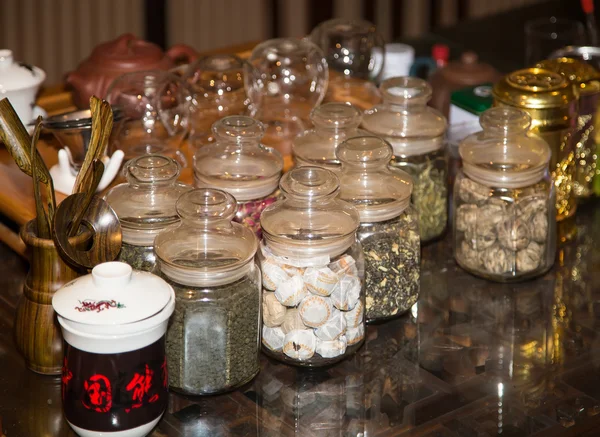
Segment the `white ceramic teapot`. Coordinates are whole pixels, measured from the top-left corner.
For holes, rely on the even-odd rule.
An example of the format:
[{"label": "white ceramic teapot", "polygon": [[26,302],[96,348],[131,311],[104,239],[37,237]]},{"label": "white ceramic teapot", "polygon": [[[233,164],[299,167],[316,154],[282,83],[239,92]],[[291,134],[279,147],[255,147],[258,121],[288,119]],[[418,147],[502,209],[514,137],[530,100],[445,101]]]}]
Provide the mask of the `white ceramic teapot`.
[{"label": "white ceramic teapot", "polygon": [[12,50],[2,49],[0,52],[0,98],[8,98],[22,122],[25,125],[29,124],[33,119],[39,115],[45,115],[44,111],[35,105],[36,94],[46,77],[46,73],[37,67],[14,61]]}]

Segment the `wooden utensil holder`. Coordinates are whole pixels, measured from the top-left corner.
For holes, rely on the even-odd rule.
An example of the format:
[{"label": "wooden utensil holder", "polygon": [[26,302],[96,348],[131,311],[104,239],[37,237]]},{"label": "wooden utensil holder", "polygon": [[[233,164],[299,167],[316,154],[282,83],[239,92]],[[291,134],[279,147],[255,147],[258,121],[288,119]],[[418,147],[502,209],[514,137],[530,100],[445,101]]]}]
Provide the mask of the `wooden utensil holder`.
[{"label": "wooden utensil holder", "polygon": [[38,373],[55,375],[62,373],[63,355],[63,341],[60,328],[52,306],[52,298],[55,292],[66,283],[81,275],[66,264],[58,254],[53,240],[37,238],[35,221],[31,220],[21,228],[20,236],[26,245],[30,266],[23,289],[23,294],[18,304],[14,328],[17,348],[24,357],[28,368]]}]

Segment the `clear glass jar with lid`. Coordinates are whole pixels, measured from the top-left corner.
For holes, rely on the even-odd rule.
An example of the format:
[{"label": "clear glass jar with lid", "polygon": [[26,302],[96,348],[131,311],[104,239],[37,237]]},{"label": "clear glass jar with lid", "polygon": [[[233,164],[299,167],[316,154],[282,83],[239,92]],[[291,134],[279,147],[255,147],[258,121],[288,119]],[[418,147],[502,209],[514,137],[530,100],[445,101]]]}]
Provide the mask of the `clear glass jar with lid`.
[{"label": "clear glass jar with lid", "polygon": [[167,333],[166,342],[170,388],[176,391],[194,395],[218,393],[233,389],[250,381],[259,372],[261,283],[260,272],[254,260],[258,242],[253,232],[246,227],[232,221],[236,210],[236,201],[229,193],[209,188],[200,188],[184,194],[177,203],[177,211],[181,219],[181,223],[162,232],[156,237],[155,248],[161,275],[175,290],[175,309]]},{"label": "clear glass jar with lid", "polygon": [[122,234],[122,245],[118,260],[131,265],[134,269],[153,272],[156,266],[156,259],[153,247],[155,236],[165,228],[180,221],[175,206],[178,199],[182,194],[193,188],[177,181],[181,168],[180,164],[171,158],[160,155],[143,155],[127,162],[124,166],[123,172],[126,176],[127,182],[115,186],[106,193],[105,199],[113,209],[117,215],[121,224]]},{"label": "clear glass jar with lid", "polygon": [[555,188],[549,174],[548,165],[551,158],[551,150],[547,143],[539,137],[528,133],[531,125],[531,118],[525,111],[508,107],[497,107],[486,111],[479,117],[483,131],[469,136],[460,143],[459,150],[463,163],[463,169],[458,174],[454,190],[453,234],[455,259],[462,268],[476,275],[499,282],[521,280],[540,275],[550,269],[554,261],[556,248]]},{"label": "clear glass jar with lid", "polygon": [[365,136],[347,139],[339,147],[337,153],[342,165],[340,177],[340,198],[355,205],[359,212],[361,223],[357,234],[364,252],[365,264],[366,317],[368,322],[379,321],[399,316],[408,311],[417,301],[420,289],[420,242],[418,226],[418,215],[410,201],[413,183],[409,175],[403,171],[388,167],[392,154],[392,148],[385,140],[372,136]]},{"label": "clear glass jar with lid", "polygon": [[353,105],[344,103],[326,103],[315,108],[311,113],[310,118],[315,128],[306,131],[295,138],[292,147],[294,159],[296,166],[319,166],[338,173],[340,169],[340,163],[336,155],[336,150],[339,144],[348,138],[367,135],[366,131],[358,129],[362,119],[362,112]]},{"label": "clear glass jar with lid", "polygon": [[263,210],[278,199],[278,184],[283,168],[283,159],[280,153],[274,149],[263,145],[260,141],[264,134],[263,124],[253,118],[245,116],[228,116],[215,123],[212,128],[216,138],[216,143],[207,145],[199,149],[194,156],[195,187],[210,187],[226,191],[235,197],[238,203],[235,220],[247,226],[255,232],[260,239],[261,235],[260,217]]},{"label": "clear glass jar with lid", "polygon": [[388,141],[393,147],[394,155],[391,165],[406,171],[413,179],[414,184],[412,196],[412,201],[419,215],[419,224],[421,241],[426,242],[440,237],[446,229],[448,213],[448,165],[445,147],[446,118],[438,111],[426,105],[432,94],[431,86],[423,80],[412,77],[397,77],[384,80],[380,86],[384,102],[365,112],[363,119],[362,128]]},{"label": "clear glass jar with lid", "polygon": [[363,344],[365,335],[363,279],[364,275],[363,251],[355,235],[360,222],[358,212],[354,206],[337,198],[339,191],[339,180],[333,172],[319,167],[306,166],[294,169],[284,175],[279,183],[283,199],[265,209],[262,216],[263,240],[259,254],[263,281],[263,317],[262,336],[263,350],[267,355],[288,363],[301,366],[323,366],[337,362],[354,353]]}]

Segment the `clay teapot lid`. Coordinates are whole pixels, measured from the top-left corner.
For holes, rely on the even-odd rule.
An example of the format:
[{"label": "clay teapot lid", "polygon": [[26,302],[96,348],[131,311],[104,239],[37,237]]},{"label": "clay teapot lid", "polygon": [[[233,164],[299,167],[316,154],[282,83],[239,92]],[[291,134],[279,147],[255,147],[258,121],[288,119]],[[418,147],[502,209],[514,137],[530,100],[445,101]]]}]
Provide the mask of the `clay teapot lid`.
[{"label": "clay teapot lid", "polygon": [[498,73],[491,65],[478,62],[478,57],[476,53],[471,51],[467,51],[462,54],[459,61],[453,61],[447,64],[447,66],[437,71],[437,72],[443,79],[457,84],[472,85],[493,81],[497,78]]},{"label": "clay teapot lid", "polygon": [[137,68],[150,67],[155,65],[160,62],[165,55],[160,47],[152,43],[143,40],[136,37],[132,34],[123,34],[114,40],[103,43],[94,48],[90,56],[89,61],[97,65],[101,68],[116,69],[121,69],[123,70]]}]

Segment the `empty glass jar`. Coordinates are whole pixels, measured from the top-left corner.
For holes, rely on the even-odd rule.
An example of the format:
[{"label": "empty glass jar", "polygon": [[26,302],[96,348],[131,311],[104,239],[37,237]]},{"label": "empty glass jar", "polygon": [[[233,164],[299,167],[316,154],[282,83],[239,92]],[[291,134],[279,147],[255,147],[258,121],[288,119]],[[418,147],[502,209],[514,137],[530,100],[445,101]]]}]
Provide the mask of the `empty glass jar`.
[{"label": "empty glass jar", "polygon": [[177,203],[177,211],[181,219],[181,223],[162,232],[156,237],[155,248],[162,276],[175,290],[175,309],[167,331],[166,341],[169,383],[172,390],[194,395],[217,393],[233,389],[250,381],[259,372],[260,330],[260,272],[254,260],[258,242],[251,230],[232,221],[236,208],[235,198],[223,191],[207,188],[193,190],[183,195]]},{"label": "empty glass jar", "polygon": [[195,186],[200,187],[210,187],[223,190],[233,195],[238,203],[235,220],[247,226],[261,238],[260,215],[265,208],[277,200],[277,189],[283,166],[283,159],[277,151],[260,143],[264,133],[263,124],[252,118],[245,116],[229,116],[213,124],[213,132],[217,143],[206,145],[197,151],[194,157]]},{"label": "empty glass jar", "polygon": [[531,117],[525,112],[515,108],[500,107],[487,110],[479,117],[483,131],[469,136],[462,141],[458,149],[464,164],[456,179],[454,190],[453,234],[455,259],[462,268],[478,276],[501,282],[521,280],[540,275],[550,269],[554,261],[556,246],[555,188],[549,174],[548,164],[551,158],[551,150],[547,143],[538,136],[528,134],[531,124]]},{"label": "empty glass jar", "polygon": [[328,66],[320,48],[307,39],[287,38],[266,40],[254,48],[245,68],[247,86],[246,90],[255,111],[254,116],[266,125],[265,143],[276,148],[284,155],[291,155],[291,143],[297,134],[302,132],[312,110],[321,103],[326,91],[328,78]]},{"label": "empty glass jar", "polygon": [[234,55],[228,54],[218,54],[200,59],[189,66],[183,75],[183,79],[186,81],[192,92],[192,97],[196,103],[192,108],[190,127],[190,140],[194,146],[198,147],[204,144],[214,141],[211,128],[214,123],[225,116],[234,115],[248,115],[249,100],[244,89],[244,67],[245,61]]},{"label": "empty glass jar", "polygon": [[354,353],[365,340],[363,279],[364,267],[362,248],[355,235],[359,224],[359,214],[354,206],[337,198],[340,182],[333,172],[322,168],[309,166],[293,169],[281,178],[280,189],[285,198],[266,208],[262,215],[263,239],[259,256],[261,262],[263,315],[262,338],[263,350],[267,355],[291,364],[303,366],[323,366],[337,362]]},{"label": "empty glass jar", "polygon": [[346,139],[357,136],[368,135],[366,131],[358,129],[362,119],[362,113],[355,107],[349,104],[341,103],[326,103],[315,108],[310,115],[314,128],[306,131],[295,138],[292,149],[296,167],[309,165],[322,167],[336,172],[340,171],[340,163],[336,155],[337,146]]},{"label": "empty glass jar", "polygon": [[347,139],[339,147],[337,153],[342,165],[340,180],[340,198],[355,205],[360,215],[360,225],[358,234],[365,256],[366,321],[379,321],[399,316],[408,311],[417,301],[420,288],[420,243],[417,213],[410,203],[413,184],[409,174],[397,169],[390,169],[388,165],[392,157],[392,148],[386,141],[374,136],[366,136]]},{"label": "empty glass jar", "polygon": [[192,188],[177,181],[181,167],[174,159],[159,155],[145,155],[131,160],[125,164],[124,171],[127,181],[114,187],[108,191],[105,198],[117,215],[121,224],[122,236],[122,245],[118,260],[127,263],[135,269],[154,272],[156,265],[156,259],[153,247],[155,236],[167,227],[180,221],[176,212],[175,205],[180,196]]},{"label": "empty glass jar", "polygon": [[406,171],[413,179],[414,184],[412,196],[412,201],[419,215],[419,225],[421,241],[426,242],[440,237],[446,228],[448,213],[448,196],[447,181],[448,165],[445,147],[446,119],[441,113],[427,105],[432,93],[430,85],[421,79],[410,77],[398,77],[384,80],[380,86],[383,97],[383,103],[365,112],[362,125],[364,129],[388,141],[393,147],[394,155],[391,165]]},{"label": "empty glass jar", "polygon": [[106,100],[113,105],[121,108],[124,114],[125,122],[113,147],[123,150],[126,160],[147,154],[160,154],[177,159],[184,167],[188,164],[180,148],[185,136],[188,132],[190,113],[193,102],[190,98],[189,91],[182,80],[174,74],[161,71],[150,70],[124,74],[115,79],[107,90]]}]

